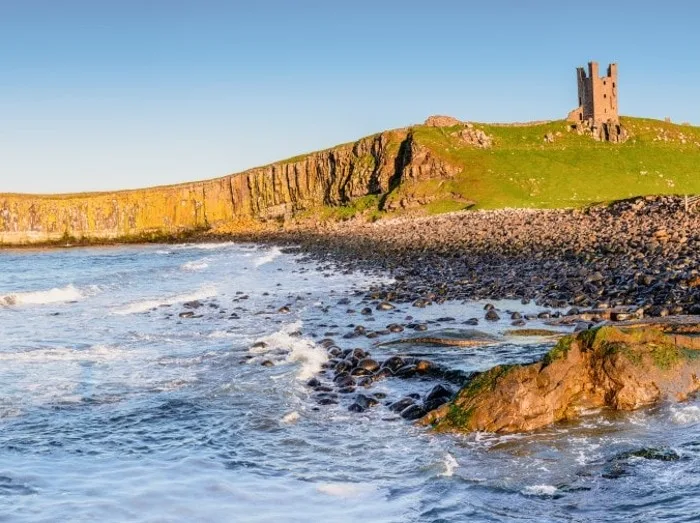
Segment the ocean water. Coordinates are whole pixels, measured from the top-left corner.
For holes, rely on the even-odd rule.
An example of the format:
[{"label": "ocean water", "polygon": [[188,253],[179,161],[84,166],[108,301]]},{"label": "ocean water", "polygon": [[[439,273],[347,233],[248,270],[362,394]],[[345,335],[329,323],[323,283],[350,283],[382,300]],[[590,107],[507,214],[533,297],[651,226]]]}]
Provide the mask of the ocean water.
[{"label": "ocean water", "polygon": [[[698,521],[700,517],[700,402],[666,405],[629,414],[592,412],[581,420],[525,435],[436,435],[396,416],[383,404],[361,414],[348,412],[349,397],[336,405],[318,405],[305,382],[318,372],[327,355],[318,341],[331,336],[341,348],[363,347],[379,358],[395,354],[419,355],[456,369],[483,370],[499,363],[526,362],[540,358],[550,346],[541,339],[513,339],[478,349],[393,345],[375,347],[376,339],[341,337],[358,323],[377,330],[390,323],[427,322],[430,328],[455,327],[469,317],[483,317],[483,303],[448,303],[421,309],[399,304],[396,310],[362,315],[364,290],[388,280],[388,276],[341,273],[329,262],[313,262],[273,247],[225,243],[46,250],[0,251],[0,521],[258,521],[291,522],[328,521],[416,522],[431,521]],[[424,394],[435,382],[390,379],[375,384],[370,392],[384,392],[388,401],[412,392]],[[476,327],[496,335],[510,327],[506,320]],[[634,452],[652,448],[670,459],[647,459]],[[500,309],[537,311],[534,305],[498,303]],[[184,303],[198,299],[204,306],[187,310]],[[189,310],[195,317],[179,317]]]}]

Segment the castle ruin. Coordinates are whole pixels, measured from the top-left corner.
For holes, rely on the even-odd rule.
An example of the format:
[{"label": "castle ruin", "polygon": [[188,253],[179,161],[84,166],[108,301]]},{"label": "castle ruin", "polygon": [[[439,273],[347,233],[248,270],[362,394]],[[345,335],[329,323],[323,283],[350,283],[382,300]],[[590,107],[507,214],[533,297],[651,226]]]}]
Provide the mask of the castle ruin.
[{"label": "castle ruin", "polygon": [[618,79],[617,64],[611,63],[607,69],[607,76],[599,77],[599,66],[597,62],[588,62],[588,75],[583,67],[577,68],[578,99],[579,104],[577,108],[570,112],[567,119],[580,134],[590,132],[595,139],[614,142],[620,142],[626,140],[626,133],[620,124],[618,109]]}]

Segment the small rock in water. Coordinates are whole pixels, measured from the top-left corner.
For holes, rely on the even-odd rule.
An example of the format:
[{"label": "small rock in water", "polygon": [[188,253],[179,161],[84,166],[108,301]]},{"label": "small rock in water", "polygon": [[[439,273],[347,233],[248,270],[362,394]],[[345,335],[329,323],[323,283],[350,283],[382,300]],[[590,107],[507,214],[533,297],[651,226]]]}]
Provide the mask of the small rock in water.
[{"label": "small rock in water", "polygon": [[380,303],[376,306],[376,310],[383,311],[393,310],[396,307],[390,303],[385,301]]},{"label": "small rock in water", "polygon": [[395,412],[403,412],[406,408],[415,404],[415,400],[409,397],[405,397],[389,405],[389,409]]},{"label": "small rock in water", "polygon": [[418,419],[422,417],[426,414],[422,406],[414,404],[409,406],[400,412],[401,417],[408,420],[414,420]]},{"label": "small rock in water", "polygon": [[489,309],[486,313],[484,318],[488,321],[497,321],[501,319],[494,309]]}]

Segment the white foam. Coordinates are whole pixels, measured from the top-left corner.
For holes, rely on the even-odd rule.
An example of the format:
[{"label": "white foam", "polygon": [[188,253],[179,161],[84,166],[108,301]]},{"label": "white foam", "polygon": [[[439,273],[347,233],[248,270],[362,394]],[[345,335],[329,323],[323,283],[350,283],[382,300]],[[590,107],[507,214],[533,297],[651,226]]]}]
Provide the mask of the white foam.
[{"label": "white foam", "polygon": [[292,424],[297,422],[300,418],[300,416],[298,412],[294,411],[289,413],[288,413],[282,417],[281,422],[287,424]]},{"label": "white foam", "polygon": [[231,332],[224,330],[217,330],[212,332],[207,335],[207,338],[216,339],[222,339],[241,336],[239,334]]},{"label": "white foam", "polygon": [[0,352],[0,361],[6,362],[23,363],[73,362],[78,361],[104,362],[109,361],[122,361],[126,356],[125,351],[114,346],[102,345],[95,345],[86,349],[64,348],[46,348],[15,352]]},{"label": "white foam", "polygon": [[79,300],[84,297],[83,293],[71,284],[61,288],[54,288],[46,290],[7,294],[0,297],[0,305],[6,306],[23,305],[41,305],[45,304],[66,302]]},{"label": "white foam", "polygon": [[205,258],[200,260],[192,261],[184,263],[181,267],[182,270],[187,271],[193,272],[200,271],[206,269],[209,265]]},{"label": "white foam", "polygon": [[282,361],[289,363],[300,363],[299,369],[296,376],[298,380],[306,380],[312,377],[321,370],[321,366],[327,359],[327,352],[315,344],[312,340],[291,335],[301,330],[302,321],[297,321],[283,326],[280,330],[268,336],[255,340],[260,343],[248,350],[254,354],[263,354],[284,351],[285,356]]},{"label": "white foam", "polygon": [[539,485],[533,485],[525,487],[522,491],[522,494],[532,496],[552,496],[558,491],[557,487],[552,485],[541,484]]},{"label": "white foam", "polygon": [[259,267],[265,264],[269,263],[273,261],[278,257],[282,255],[282,251],[277,247],[273,247],[265,254],[256,259],[253,263],[255,267]]},{"label": "white foam", "polygon": [[685,425],[700,422],[700,406],[692,405],[683,406],[677,405],[671,407],[671,418],[674,423],[681,425]]},{"label": "white foam", "polygon": [[452,477],[456,469],[460,467],[456,460],[451,454],[447,453],[443,459],[444,471],[439,474],[439,476],[446,477]]},{"label": "white foam", "polygon": [[376,489],[371,485],[360,484],[354,483],[324,483],[317,486],[317,492],[336,497],[349,498],[357,497],[374,491]]},{"label": "white foam", "polygon": [[177,250],[188,250],[192,249],[205,250],[214,250],[226,248],[236,244],[233,242],[214,242],[210,243],[203,243],[183,244],[172,247]]},{"label": "white foam", "polygon": [[123,307],[112,311],[114,314],[123,315],[145,312],[156,308],[162,305],[172,305],[185,302],[204,299],[216,296],[217,292],[213,286],[206,286],[194,292],[166,297],[134,302]]}]

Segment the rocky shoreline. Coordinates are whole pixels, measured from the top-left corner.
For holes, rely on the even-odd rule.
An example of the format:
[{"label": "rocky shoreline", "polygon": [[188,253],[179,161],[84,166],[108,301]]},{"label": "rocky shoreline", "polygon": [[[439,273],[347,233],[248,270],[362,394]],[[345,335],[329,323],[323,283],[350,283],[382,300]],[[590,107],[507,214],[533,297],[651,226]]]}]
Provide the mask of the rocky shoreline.
[{"label": "rocky shoreline", "polygon": [[420,307],[449,300],[504,299],[534,300],[544,308],[571,307],[604,311],[614,309],[630,311],[619,319],[700,313],[700,208],[687,208],[683,197],[643,197],[582,209],[558,210],[531,210],[515,209],[465,212],[421,218],[388,220],[371,223],[354,222],[273,232],[268,231],[225,236],[229,239],[282,245],[299,251],[324,264],[334,264],[342,271],[362,270],[392,275],[395,281],[369,291],[370,298],[405,303]]}]

